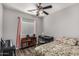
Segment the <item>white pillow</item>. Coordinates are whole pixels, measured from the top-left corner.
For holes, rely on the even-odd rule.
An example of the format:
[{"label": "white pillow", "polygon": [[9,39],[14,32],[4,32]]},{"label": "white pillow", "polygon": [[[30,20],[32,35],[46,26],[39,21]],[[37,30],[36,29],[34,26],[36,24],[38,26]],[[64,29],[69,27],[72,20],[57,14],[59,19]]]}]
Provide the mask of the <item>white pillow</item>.
[{"label": "white pillow", "polygon": [[71,38],[63,36],[64,37],[56,37],[55,39],[61,43],[67,44],[70,45],[75,45],[76,43],[76,42],[75,38]]},{"label": "white pillow", "polygon": [[63,42],[70,45],[75,45],[76,44],[76,40],[71,38],[69,39],[67,39]]}]

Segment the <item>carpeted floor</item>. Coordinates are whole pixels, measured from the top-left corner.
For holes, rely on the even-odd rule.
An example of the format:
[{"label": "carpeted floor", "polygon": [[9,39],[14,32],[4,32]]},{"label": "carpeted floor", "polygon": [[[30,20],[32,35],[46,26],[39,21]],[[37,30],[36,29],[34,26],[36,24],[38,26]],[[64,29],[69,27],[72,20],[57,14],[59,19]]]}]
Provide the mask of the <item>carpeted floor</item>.
[{"label": "carpeted floor", "polygon": [[28,48],[16,50],[16,56],[34,56],[35,49],[34,51],[34,48],[36,47],[30,47]]}]

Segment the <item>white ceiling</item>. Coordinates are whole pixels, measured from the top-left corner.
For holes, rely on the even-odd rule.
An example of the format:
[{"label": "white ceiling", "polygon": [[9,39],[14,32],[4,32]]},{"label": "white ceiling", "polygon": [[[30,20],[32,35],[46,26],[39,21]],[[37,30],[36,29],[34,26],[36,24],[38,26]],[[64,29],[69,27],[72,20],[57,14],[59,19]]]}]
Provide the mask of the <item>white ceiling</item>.
[{"label": "white ceiling", "polygon": [[[32,15],[36,15],[36,12],[27,12],[29,11],[27,10],[36,9],[35,3],[4,3],[3,5],[6,7],[18,10],[23,12],[28,13]],[[50,9],[46,9],[45,11],[46,11],[50,14],[58,11],[70,6],[74,4],[75,3],[43,3],[42,6],[52,5],[54,7]],[[40,16],[45,16],[45,14],[41,14]]]}]

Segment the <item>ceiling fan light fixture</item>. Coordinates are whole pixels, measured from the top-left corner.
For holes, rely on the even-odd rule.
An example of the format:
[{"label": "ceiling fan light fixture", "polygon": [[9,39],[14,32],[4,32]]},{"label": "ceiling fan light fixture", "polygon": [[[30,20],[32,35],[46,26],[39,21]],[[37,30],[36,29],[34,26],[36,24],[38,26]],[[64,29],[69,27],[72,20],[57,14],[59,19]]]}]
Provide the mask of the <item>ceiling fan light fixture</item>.
[{"label": "ceiling fan light fixture", "polygon": [[49,13],[43,10],[47,9],[52,8],[52,5],[49,5],[44,7],[43,8],[42,3],[37,3],[39,4],[36,4],[37,9],[30,10],[32,13],[32,11],[36,11],[36,16],[38,16],[44,13],[45,15],[49,15]]}]

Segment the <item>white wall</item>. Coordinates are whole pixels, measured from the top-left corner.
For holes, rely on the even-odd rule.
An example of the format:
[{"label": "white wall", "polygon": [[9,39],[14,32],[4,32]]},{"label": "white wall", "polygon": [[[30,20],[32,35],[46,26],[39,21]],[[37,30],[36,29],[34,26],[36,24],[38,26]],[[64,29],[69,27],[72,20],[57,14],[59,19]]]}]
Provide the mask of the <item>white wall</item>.
[{"label": "white wall", "polygon": [[75,37],[79,37],[79,4],[74,4],[76,5],[73,5],[69,7],[57,12],[50,15],[45,18],[44,19],[44,31],[47,35],[56,36],[62,36]]},{"label": "white wall", "polygon": [[43,19],[41,19],[37,21],[36,24],[36,28],[37,30],[36,31],[38,35],[42,34],[43,30]]},{"label": "white wall", "polygon": [[[23,13],[19,11],[11,9],[9,9],[5,7],[4,6],[4,11],[3,15],[4,15],[3,28],[3,38],[6,39],[11,39],[12,40],[14,45],[16,45],[16,38],[17,30],[17,26],[18,22],[16,21],[18,21],[17,17],[20,16],[24,17],[28,19],[32,19],[36,20],[36,22],[40,22],[36,24],[38,25],[38,27],[37,25],[38,29],[36,29],[36,34],[37,34],[41,33],[39,32],[42,31],[40,27],[42,26],[39,24],[41,22],[41,19],[34,16],[28,15],[30,14]],[[39,20],[40,21],[38,21],[38,20]],[[39,29],[41,30],[38,30]]]},{"label": "white wall", "polygon": [[0,40],[2,36],[2,25],[3,13],[3,7],[1,3],[0,6]]}]

